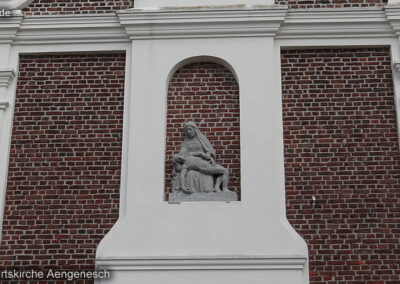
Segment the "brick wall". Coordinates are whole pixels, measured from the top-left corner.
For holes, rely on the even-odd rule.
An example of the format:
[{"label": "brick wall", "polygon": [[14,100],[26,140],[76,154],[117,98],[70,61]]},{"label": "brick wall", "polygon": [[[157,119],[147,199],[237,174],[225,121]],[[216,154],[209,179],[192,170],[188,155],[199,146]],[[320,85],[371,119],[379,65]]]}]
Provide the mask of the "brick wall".
[{"label": "brick wall", "polygon": [[[112,12],[118,10],[133,8],[134,0],[58,0],[36,0],[26,8],[24,9],[25,15],[43,15],[66,14],[87,14]],[[387,4],[389,0],[276,0],[275,3],[279,5],[286,5],[293,9],[316,8],[333,8],[356,7],[366,7],[383,6]]]},{"label": "brick wall", "polygon": [[133,0],[34,0],[28,7],[24,9],[25,15],[44,15],[67,14],[93,14],[113,12],[113,11],[126,9],[133,8]]},{"label": "brick wall", "polygon": [[[396,119],[389,48],[359,48],[353,49],[295,50],[282,52],[282,77],[287,213],[290,222],[306,241],[309,247],[311,283],[348,283],[400,283],[400,150],[398,145]],[[316,205],[312,206],[311,197],[316,196]]]},{"label": "brick wall", "polygon": [[183,141],[183,126],[185,122],[190,120],[194,121],[202,132],[206,135],[216,152],[216,162],[229,169],[230,173],[229,189],[235,191],[240,195],[240,148],[239,89],[235,78],[231,72],[224,67],[218,64],[208,63],[194,63],[183,67],[175,73],[170,82],[167,100],[167,131],[165,173],[166,176],[165,187],[167,193],[171,190],[172,154],[179,152]]},{"label": "brick wall", "polygon": [[[26,8],[24,9],[25,15],[43,15],[66,14],[87,14],[112,12],[118,10],[133,8],[134,0],[54,0],[36,0]],[[387,4],[389,0],[276,0],[275,3],[279,5],[286,5],[293,9],[316,8],[334,8],[357,7],[366,7],[383,6]]]},{"label": "brick wall", "polygon": [[383,6],[387,4],[389,0],[276,0],[275,3],[281,5],[286,5],[293,9],[316,8],[336,8],[357,7],[366,7]]},{"label": "brick wall", "polygon": [[[70,14],[106,13],[118,10],[133,8],[134,0],[35,0],[28,8],[24,9],[25,14],[29,15]],[[387,4],[388,0],[276,0],[275,3],[281,5],[286,5],[293,9],[306,8],[332,8],[355,7],[364,7],[383,6]]]},{"label": "brick wall", "polygon": [[96,55],[22,55],[20,62],[14,121],[11,142],[11,150],[0,256],[0,264],[1,268],[70,269],[93,269],[97,245],[118,218],[122,133],[124,78],[125,54],[98,54]]}]

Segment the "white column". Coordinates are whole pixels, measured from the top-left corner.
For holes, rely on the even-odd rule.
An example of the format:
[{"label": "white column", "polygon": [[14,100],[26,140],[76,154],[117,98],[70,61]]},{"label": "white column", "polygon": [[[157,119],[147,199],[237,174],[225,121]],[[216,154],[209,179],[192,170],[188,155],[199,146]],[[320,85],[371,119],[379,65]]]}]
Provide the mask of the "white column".
[{"label": "white column", "polygon": [[[0,224],[3,224],[4,207],[7,179],[8,160],[9,159],[11,127],[13,110],[13,103],[15,92],[15,79],[18,60],[15,60],[11,54],[13,40],[14,40],[22,20],[22,15],[21,11],[13,11],[11,17],[0,18]],[[0,239],[1,237],[1,228],[0,230]]]},{"label": "white column", "polygon": [[397,120],[397,129],[399,144],[400,142],[400,5],[400,1],[389,1],[390,6],[386,6],[385,9],[387,18],[398,39],[398,43],[396,46],[392,45],[391,48],[392,67],[394,91],[394,97],[395,105]]}]

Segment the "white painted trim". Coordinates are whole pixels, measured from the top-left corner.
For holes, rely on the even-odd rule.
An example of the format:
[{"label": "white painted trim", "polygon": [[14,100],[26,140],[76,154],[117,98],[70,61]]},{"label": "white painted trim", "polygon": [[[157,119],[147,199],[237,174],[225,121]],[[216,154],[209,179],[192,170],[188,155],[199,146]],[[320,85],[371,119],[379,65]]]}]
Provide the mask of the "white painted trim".
[{"label": "white painted trim", "polygon": [[132,64],[131,66],[132,58],[132,53],[131,44],[126,49],[125,75],[125,82],[124,101],[123,124],[122,150],[121,157],[121,169],[120,192],[119,217],[121,219],[125,217],[126,213],[127,187],[128,167],[128,162],[129,130],[129,123],[130,111],[131,87],[131,82]]},{"label": "white painted trim", "polygon": [[[281,69],[281,47],[279,41],[275,41],[275,52],[274,56],[275,62],[275,67],[276,69],[274,75],[278,84],[279,93],[282,94],[282,84]],[[296,235],[297,233],[289,222],[287,218],[287,212],[286,206],[282,208],[281,222],[292,235]],[[309,255],[308,255],[304,266],[303,277],[303,283],[309,283]],[[284,140],[283,126],[282,126],[280,135],[283,142]],[[283,108],[282,102],[280,106],[280,111],[282,114],[282,121],[283,119],[283,113],[282,106]],[[285,195],[282,200],[277,201],[286,204]],[[284,151],[282,151],[282,158],[284,161]],[[283,171],[285,175],[285,170],[283,167]],[[282,101],[282,95],[281,96]]]},{"label": "white painted trim", "polygon": [[[14,111],[14,104],[17,85],[17,80],[10,80],[7,88],[3,88],[2,94],[4,99],[8,102],[8,107],[4,111],[0,112],[0,181],[0,225],[1,223],[0,232],[0,241],[2,237],[2,229],[4,213],[4,207],[5,201],[8,176],[9,160],[11,145],[11,133]],[[7,55],[7,62],[0,62],[0,66],[7,64],[6,70],[17,70],[19,62],[19,54],[12,49],[14,48],[9,48],[11,49]]]},{"label": "white painted trim", "polygon": [[400,146],[400,76],[399,72],[400,62],[400,43],[399,45],[400,37],[400,7],[391,5],[396,3],[389,2],[390,5],[386,6],[385,9],[386,16],[389,22],[396,34],[397,39],[396,43],[391,45],[391,53],[393,65],[392,66],[393,83],[394,93],[394,98],[396,114],[397,124],[397,131],[399,144]]},{"label": "white painted trim", "polygon": [[145,258],[103,258],[96,261],[96,268],[99,269],[106,268],[112,270],[126,270],[133,271],[152,270],[156,271],[165,270],[272,270],[288,270],[302,270],[307,260],[302,256],[280,256],[249,256],[243,257],[233,256],[231,257],[205,257],[201,258],[185,257]]},{"label": "white painted trim", "polygon": [[207,8],[172,10],[145,11],[138,9],[134,9],[118,12],[121,24],[125,28],[127,33],[131,39],[175,39],[179,38],[246,37],[256,36],[257,37],[272,36],[276,33],[283,22],[287,11],[287,7],[278,7],[258,8],[232,8],[228,9],[214,8]]},{"label": "white painted trim", "polygon": [[394,96],[394,102],[396,111],[397,131],[399,143],[400,143],[400,42],[397,40],[391,47],[391,55],[393,63],[392,66],[392,76],[393,80]]},{"label": "white painted trim", "polygon": [[382,8],[358,8],[354,9],[348,8],[343,9],[318,9],[296,10],[289,10],[284,23],[277,34],[277,39],[318,39],[323,46],[323,41],[327,39],[338,38],[367,38],[371,39],[375,38],[390,37],[395,35],[388,22],[385,13]]},{"label": "white painted trim", "polygon": [[363,38],[340,38],[317,40],[319,39],[298,39],[294,38],[288,39],[277,39],[276,41],[282,49],[291,49],[314,48],[338,48],[342,47],[347,48],[355,47],[353,48],[368,47],[374,47],[391,46],[398,40],[394,37],[386,37],[384,38],[377,38],[373,39]]},{"label": "white painted trim", "polygon": [[14,78],[16,75],[16,73],[14,69],[0,69],[0,87],[8,88],[8,87],[10,83]]},{"label": "white painted trim", "polygon": [[131,43],[111,43],[97,44],[99,43],[83,43],[57,44],[53,44],[37,45],[39,44],[15,45],[13,47],[13,51],[19,54],[48,54],[71,53],[82,53],[86,54],[91,53],[112,52],[125,51],[131,47]]},{"label": "white painted trim", "polygon": [[[301,10],[288,10],[286,17],[286,7],[281,7],[257,9],[251,7],[240,9],[236,8],[224,9],[206,9],[158,10],[144,13],[142,9],[135,9],[120,11],[117,16],[113,13],[102,15],[69,15],[34,17],[26,17],[23,21],[20,29],[17,34],[22,18],[18,16],[6,19],[0,18],[0,40],[6,40],[17,45],[69,44],[74,43],[115,42],[128,42],[128,37],[136,39],[151,37],[156,38],[167,38],[206,37],[223,36],[228,37],[241,36],[250,31],[250,36],[262,36],[271,35],[277,32],[276,39],[283,40],[303,40],[316,39],[320,41],[319,45],[324,46],[324,42],[334,38],[335,40],[357,38],[367,39],[378,38],[393,38],[395,33],[389,23],[395,21],[395,12],[400,8],[396,7],[392,9],[386,6],[385,11],[381,8],[351,9],[323,9]],[[208,27],[214,23],[218,23],[220,27],[210,29]]]},{"label": "white painted trim", "polygon": [[[0,44],[8,44],[12,43],[17,33],[23,19],[22,15],[14,15],[11,17],[0,17]],[[0,62],[0,66],[2,66],[2,62]]]},{"label": "white painted trim", "polygon": [[393,27],[393,28],[397,30],[400,27],[398,26],[400,19],[400,6],[385,6],[384,9],[387,18],[389,22]]},{"label": "white painted trim", "polygon": [[[121,218],[99,245],[96,259],[106,265],[114,265],[108,261],[114,257],[126,256],[128,260],[140,256],[147,262],[146,257],[176,255],[202,256],[215,254],[229,258],[233,255],[278,254],[291,259],[294,253],[303,259],[298,267],[287,267],[291,276],[283,276],[284,279],[297,279],[281,283],[304,283],[303,273],[308,253],[304,242],[293,229],[288,229],[289,225],[284,215],[283,149],[281,120],[282,114],[276,106],[281,104],[279,90],[275,76],[269,76],[275,71],[273,36],[284,19],[286,9],[268,9],[264,7],[258,10],[254,8],[221,10],[211,9],[148,12],[133,10],[119,13],[120,19],[132,41],[132,91],[129,133],[129,156],[127,182],[127,199],[120,202],[126,206],[126,218]],[[231,65],[240,81],[241,101],[241,120],[242,186],[243,190],[242,201],[229,203],[203,202],[173,206],[163,201],[166,113],[166,83],[178,64],[194,58],[219,58]],[[260,215],[265,217],[264,221],[269,228],[255,224]],[[172,273],[179,274],[184,270],[174,265]],[[222,273],[226,268],[217,266],[214,270]],[[168,283],[176,279],[174,275],[168,274]],[[259,139],[254,139],[254,129],[264,129],[256,133]],[[201,277],[211,278],[209,269]],[[264,29],[261,33],[248,27]],[[225,241],[214,241],[213,235]],[[126,283],[118,280],[119,274],[113,283]],[[237,270],[238,265],[229,269]],[[243,269],[251,271],[254,267]],[[201,40],[204,36],[210,40]],[[141,270],[145,264],[139,264]],[[265,149],[265,144],[272,145]],[[282,248],[278,243],[285,243]],[[259,270],[269,270],[264,267]]]},{"label": "white painted trim", "polygon": [[33,44],[42,45],[46,44],[97,43],[107,43],[111,42],[118,43],[129,42],[128,38],[124,30],[120,25],[118,17],[112,13],[107,14],[93,15],[74,15],[31,17],[25,17],[15,40],[15,44],[22,45]]}]

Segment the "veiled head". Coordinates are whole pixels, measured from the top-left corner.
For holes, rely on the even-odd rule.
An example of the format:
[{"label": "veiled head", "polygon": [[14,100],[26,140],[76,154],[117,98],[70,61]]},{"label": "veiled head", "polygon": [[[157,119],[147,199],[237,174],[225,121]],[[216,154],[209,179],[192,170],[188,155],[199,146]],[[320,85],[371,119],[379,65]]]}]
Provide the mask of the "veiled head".
[{"label": "veiled head", "polygon": [[184,132],[187,137],[192,138],[196,136],[196,129],[198,129],[195,123],[191,121],[187,122],[186,122],[184,126]]}]

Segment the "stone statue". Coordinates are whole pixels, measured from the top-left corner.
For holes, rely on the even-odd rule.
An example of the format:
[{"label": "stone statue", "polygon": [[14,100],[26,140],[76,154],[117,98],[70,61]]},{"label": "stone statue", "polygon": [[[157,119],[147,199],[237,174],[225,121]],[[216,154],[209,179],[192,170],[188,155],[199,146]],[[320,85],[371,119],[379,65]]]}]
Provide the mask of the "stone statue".
[{"label": "stone statue", "polygon": [[236,193],[228,190],[229,174],[229,170],[216,163],[216,158],[215,151],[207,138],[198,128],[194,122],[187,122],[184,126],[184,139],[179,153],[173,155],[173,170],[172,193],[169,198],[170,202],[189,201],[236,201],[237,197]]}]

